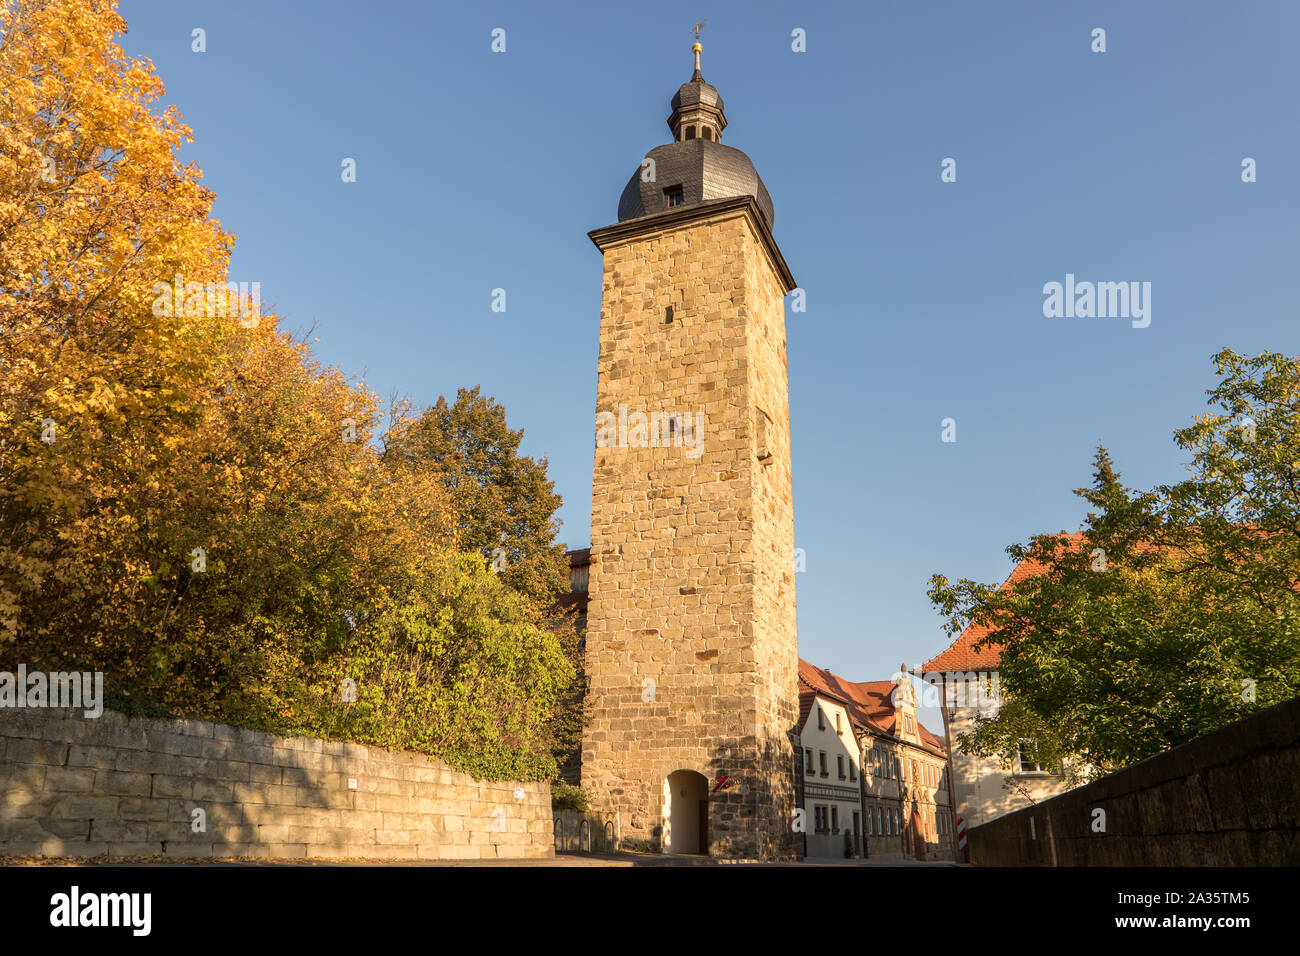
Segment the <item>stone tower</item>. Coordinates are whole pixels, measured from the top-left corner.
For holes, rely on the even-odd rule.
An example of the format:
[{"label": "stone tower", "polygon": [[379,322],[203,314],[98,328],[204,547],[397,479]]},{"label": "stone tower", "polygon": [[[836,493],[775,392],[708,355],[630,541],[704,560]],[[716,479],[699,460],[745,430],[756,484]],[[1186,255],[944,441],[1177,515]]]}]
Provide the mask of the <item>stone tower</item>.
[{"label": "stone tower", "polygon": [[674,142],[652,149],[621,195],[617,223],[588,234],[604,257],[586,654],[592,716],[583,740],[581,778],[597,809],[618,813],[622,839],[671,851],[768,860],[793,857],[794,748],[798,709],[792,490],[784,298],[796,284],[772,236],[773,202],[747,155],[720,143],[726,123],[722,98],[701,76],[696,42],[694,75],[673,97],[668,122]]}]

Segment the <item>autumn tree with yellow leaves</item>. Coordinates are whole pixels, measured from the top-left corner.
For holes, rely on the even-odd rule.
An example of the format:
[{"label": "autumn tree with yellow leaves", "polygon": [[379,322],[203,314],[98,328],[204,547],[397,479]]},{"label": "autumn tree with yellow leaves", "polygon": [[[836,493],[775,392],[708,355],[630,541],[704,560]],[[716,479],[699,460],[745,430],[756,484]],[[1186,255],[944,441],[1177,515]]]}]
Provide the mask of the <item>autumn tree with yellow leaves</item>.
[{"label": "autumn tree with yellow leaves", "polygon": [[[126,26],[110,0],[18,1],[0,5],[0,585],[0,660],[46,670],[103,670],[111,704],[134,713],[182,715],[294,733],[321,734],[429,751],[481,776],[550,776],[549,724],[574,675],[559,638],[542,621],[536,601],[493,574],[482,555],[459,548],[453,506],[434,473],[385,463],[372,444],[381,411],[374,395],[336,370],[322,368],[274,316],[215,308],[201,290],[225,287],[233,238],[210,214],[214,196],[176,153],[191,136],[174,108],[158,109],[163,87],[149,60],[132,59],[113,40]],[[180,282],[174,309],[161,292]]]}]

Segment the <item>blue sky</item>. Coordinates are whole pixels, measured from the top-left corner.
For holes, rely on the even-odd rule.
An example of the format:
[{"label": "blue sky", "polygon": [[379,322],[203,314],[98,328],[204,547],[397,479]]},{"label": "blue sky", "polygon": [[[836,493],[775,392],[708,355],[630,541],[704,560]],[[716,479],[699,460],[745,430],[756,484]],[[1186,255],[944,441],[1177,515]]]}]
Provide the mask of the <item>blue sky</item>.
[{"label": "blue sky", "polygon": [[[486,4],[124,0],[127,52],[151,57],[196,138],[183,155],[202,166],[222,223],[238,237],[230,278],[261,283],[263,304],[299,330],[314,326],[319,357],[362,378],[383,397],[396,390],[423,405],[475,383],[503,403],[529,454],[546,456],[564,502],[562,539],[574,547],[588,544],[601,260],[585,233],[615,221],[619,194],[647,150],[668,141],[669,98],[691,74],[690,26],[705,15],[703,74],[724,96],[729,123],[723,142],[749,153],[775,201],[775,236],[807,299],[807,311],[787,314],[797,544],[808,556],[797,583],[800,655],[855,680],[877,679],[934,655],[949,642],[924,593],[931,573],[1000,582],[1011,569],[1003,548],[1036,532],[1078,528],[1085,510],[1070,490],[1088,483],[1092,449],[1103,440],[1129,485],[1177,480],[1185,461],[1169,433],[1202,411],[1216,349],[1295,351],[1300,252],[1299,5],[1285,2],[707,4]],[[1139,330],[1123,319],[1043,317],[1043,286],[1070,272],[1082,280],[1151,282],[1151,326]],[[957,182],[940,182],[940,161],[955,158]],[[1258,182],[1241,182],[1243,157],[1256,159]],[[507,312],[491,312],[491,290],[507,289]],[[506,29],[506,53],[491,53],[491,30]],[[356,159],[357,182],[340,181],[343,158]],[[957,442],[941,442],[941,420],[955,418]],[[1106,53],[1090,52],[1095,27],[1106,29]],[[191,52],[193,28],[205,29],[207,52]],[[791,51],[793,29],[806,30],[806,53]]]}]

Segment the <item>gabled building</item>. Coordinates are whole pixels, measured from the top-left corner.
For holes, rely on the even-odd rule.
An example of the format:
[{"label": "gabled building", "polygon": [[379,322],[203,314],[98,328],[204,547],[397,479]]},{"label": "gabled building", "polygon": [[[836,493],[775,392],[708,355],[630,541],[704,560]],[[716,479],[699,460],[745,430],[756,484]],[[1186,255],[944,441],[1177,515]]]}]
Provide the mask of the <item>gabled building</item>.
[{"label": "gabled building", "polygon": [[[1034,740],[1025,740],[1008,767],[997,757],[975,757],[960,753],[958,735],[973,730],[976,717],[995,715],[1000,704],[998,669],[1002,648],[994,644],[977,650],[973,645],[988,634],[988,627],[971,625],[947,649],[924,664],[922,679],[938,688],[943,716],[946,748],[950,754],[953,783],[952,798],[955,812],[968,829],[1071,789],[1063,768],[1043,766],[1036,757]],[[1046,568],[1029,558],[1019,563],[999,589],[1005,589],[1030,576],[1042,573]],[[1078,534],[1063,537],[1082,540]]]},{"label": "gabled building", "polygon": [[[812,689],[800,679],[800,732],[803,766],[802,785],[805,837],[804,856],[815,858],[840,858],[863,855],[862,826],[863,815],[860,748],[849,701],[826,691]],[[800,661],[800,671],[804,670],[806,662]]]},{"label": "gabled building", "polygon": [[850,845],[855,855],[881,859],[953,860],[953,817],[949,796],[947,756],[943,743],[919,722],[911,679],[902,674],[894,681],[850,682],[800,659],[799,666],[802,800],[806,824],[805,857],[845,857]]}]

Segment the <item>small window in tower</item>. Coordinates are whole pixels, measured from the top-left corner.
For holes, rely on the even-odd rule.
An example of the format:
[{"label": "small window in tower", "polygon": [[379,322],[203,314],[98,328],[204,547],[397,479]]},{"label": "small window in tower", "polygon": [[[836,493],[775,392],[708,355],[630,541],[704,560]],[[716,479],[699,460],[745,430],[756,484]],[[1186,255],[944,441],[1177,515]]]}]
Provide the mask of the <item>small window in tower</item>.
[{"label": "small window in tower", "polygon": [[666,204],[668,208],[684,205],[684,198],[683,187],[679,185],[677,186],[668,187],[664,190],[665,196]]},{"label": "small window in tower", "polygon": [[770,444],[771,421],[768,415],[760,408],[756,408],[755,422],[756,426],[756,447],[757,459],[764,465],[769,465],[774,461]]},{"label": "small window in tower", "polygon": [[709,127],[703,127],[702,131],[704,136],[702,138],[708,141],[712,141],[713,138],[712,133],[712,129]]},{"label": "small window in tower", "polygon": [[694,139],[696,136],[696,128],[692,126],[687,126],[685,133],[685,139],[688,140]]}]

